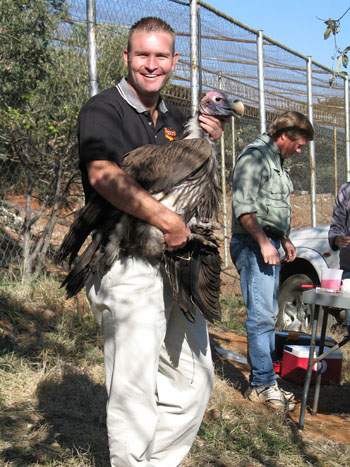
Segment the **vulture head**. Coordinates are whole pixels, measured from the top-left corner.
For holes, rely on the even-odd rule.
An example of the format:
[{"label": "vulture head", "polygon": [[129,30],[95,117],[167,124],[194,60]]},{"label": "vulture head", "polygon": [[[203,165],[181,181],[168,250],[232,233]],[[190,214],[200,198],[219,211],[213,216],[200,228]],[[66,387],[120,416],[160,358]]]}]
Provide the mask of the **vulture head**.
[{"label": "vulture head", "polygon": [[241,118],[244,113],[244,105],[240,100],[231,98],[222,92],[218,90],[211,90],[201,99],[200,103],[199,110],[201,114],[206,115],[214,116],[218,118],[226,119],[232,116],[236,118]]},{"label": "vulture head", "polygon": [[[201,100],[199,106],[199,114],[211,116],[225,121],[231,117],[239,119],[244,115],[244,104],[240,100],[231,98],[221,91],[219,90],[211,90]],[[209,142],[209,134],[202,129],[198,120],[198,114],[189,118],[184,127],[183,132],[180,136],[180,139],[206,138]]]}]

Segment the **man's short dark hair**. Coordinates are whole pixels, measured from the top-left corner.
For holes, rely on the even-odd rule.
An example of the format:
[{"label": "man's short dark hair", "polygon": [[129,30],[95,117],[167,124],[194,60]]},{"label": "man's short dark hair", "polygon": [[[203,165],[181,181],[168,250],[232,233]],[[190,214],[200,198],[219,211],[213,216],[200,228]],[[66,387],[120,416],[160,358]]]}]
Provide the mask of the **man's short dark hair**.
[{"label": "man's short dark hair", "polygon": [[314,130],[312,125],[307,117],[303,114],[299,112],[295,111],[289,111],[282,114],[274,120],[271,124],[269,128],[268,135],[274,140],[278,139],[278,138],[282,133],[286,133],[288,137],[292,140],[296,140],[300,137],[306,137],[308,141],[313,140],[314,136]]},{"label": "man's short dark hair", "polygon": [[129,31],[128,36],[128,44],[127,49],[130,53],[131,45],[131,38],[135,31],[156,32],[164,32],[169,34],[173,39],[174,44],[173,49],[174,51],[175,43],[175,32],[171,26],[166,22],[160,18],[156,17],[144,17],[139,20],[132,25]]}]

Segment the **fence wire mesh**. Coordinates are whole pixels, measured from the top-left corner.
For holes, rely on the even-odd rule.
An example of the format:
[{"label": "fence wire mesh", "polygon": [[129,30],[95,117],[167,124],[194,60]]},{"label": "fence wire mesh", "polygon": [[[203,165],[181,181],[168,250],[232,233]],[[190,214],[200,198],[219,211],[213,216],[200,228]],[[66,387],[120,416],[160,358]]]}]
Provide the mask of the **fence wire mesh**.
[{"label": "fence wire mesh", "polygon": [[[229,124],[225,131],[225,162],[228,188],[236,154],[260,134],[260,115],[258,53],[257,43],[259,32],[240,23],[198,0],[198,16],[200,23],[201,88],[203,92],[219,87],[243,101],[246,107],[246,114],[235,127],[234,136]],[[164,92],[166,99],[190,113],[191,89],[190,24],[190,6],[188,1],[172,0],[131,0],[124,2],[117,0],[96,0],[96,19],[99,85],[101,90],[115,84],[125,72],[120,56],[121,50],[125,46],[127,30],[136,21],[144,16],[157,16],[167,21],[176,32],[176,49],[179,53],[179,61],[176,71]],[[315,144],[316,156],[317,223],[321,225],[329,223],[335,195],[341,184],[346,181],[346,146],[345,142],[344,79],[336,75],[332,87],[328,84],[332,71],[312,61],[312,95],[313,115],[316,132]],[[34,166],[20,153],[12,154],[8,149],[0,155],[1,198],[0,211],[0,234],[1,268],[7,268],[22,255],[26,198],[28,194],[28,178],[25,173],[33,170],[32,216],[37,216],[50,189],[54,190],[56,185],[52,182],[52,173],[36,175]],[[286,110],[297,110],[308,114],[308,58],[263,35],[263,79],[267,125],[278,114]],[[86,0],[67,0],[67,13],[65,21],[61,21],[52,45],[56,50],[65,87],[57,106],[63,111],[74,102],[74,117],[70,122],[75,122],[77,110],[88,97],[88,74],[86,20]],[[293,229],[311,225],[310,183],[311,175],[310,154],[307,148],[302,156],[297,156],[289,162],[295,190],[292,201],[303,208],[303,216],[293,219]],[[67,199],[74,200],[74,209],[82,205],[82,189],[75,180],[69,182],[70,194],[65,194],[64,209],[60,208],[51,240],[53,245],[61,240],[61,232],[70,223],[69,210],[73,205]],[[72,143],[69,147],[71,160],[69,168],[77,165],[76,145]],[[38,222],[31,230],[32,240],[37,241],[43,230]],[[75,69],[73,80],[65,75],[65,69]],[[46,184],[45,192],[35,184]],[[49,202],[44,210],[53,207]],[[13,139],[22,137],[13,133]],[[64,139],[65,135],[63,131],[60,137]]]}]

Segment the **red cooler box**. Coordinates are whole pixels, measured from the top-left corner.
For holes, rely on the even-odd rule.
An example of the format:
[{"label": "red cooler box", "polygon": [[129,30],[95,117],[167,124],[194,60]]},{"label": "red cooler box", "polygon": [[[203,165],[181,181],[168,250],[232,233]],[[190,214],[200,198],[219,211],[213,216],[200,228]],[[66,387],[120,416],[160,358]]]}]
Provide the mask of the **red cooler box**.
[{"label": "red cooler box", "polygon": [[[284,348],[282,369],[281,372],[281,377],[298,384],[304,384],[308,362],[309,353],[310,347],[302,345],[286,345]],[[342,352],[336,350],[326,358],[319,363],[322,365],[321,370],[321,384],[338,384],[340,381],[342,365]],[[311,379],[311,384],[315,384],[316,376],[316,363],[313,367]],[[317,346],[315,356],[316,357],[319,348]],[[325,351],[330,347],[325,347]]]}]

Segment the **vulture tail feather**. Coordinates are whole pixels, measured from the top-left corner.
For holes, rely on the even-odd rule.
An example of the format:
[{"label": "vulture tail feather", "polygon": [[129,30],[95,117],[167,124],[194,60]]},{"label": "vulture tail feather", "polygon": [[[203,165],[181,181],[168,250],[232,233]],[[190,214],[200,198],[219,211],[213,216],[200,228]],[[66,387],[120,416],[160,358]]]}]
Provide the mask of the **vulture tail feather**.
[{"label": "vulture tail feather", "polygon": [[95,192],[92,195],[87,203],[79,212],[77,216],[63,240],[61,245],[55,257],[55,264],[61,264],[68,256],[70,266],[74,261],[81,247],[91,232],[100,227],[113,211],[114,218],[119,211],[103,198]]},{"label": "vulture tail feather", "polygon": [[70,298],[74,296],[79,293],[86,284],[95,271],[94,264],[96,261],[96,257],[98,250],[100,246],[101,238],[101,234],[96,234],[91,242],[80,257],[76,261],[73,267],[68,274],[60,286],[66,288],[67,298]]},{"label": "vulture tail feather", "polygon": [[111,265],[107,264],[104,264],[105,250],[106,245],[109,241],[110,235],[114,228],[116,223],[120,216],[120,211],[114,210],[106,221],[100,225],[98,230],[92,232],[92,240],[81,255],[77,258],[75,260],[68,274],[60,286],[65,287],[67,292],[67,298],[70,298],[77,294],[89,281],[96,272],[100,273],[103,270],[102,274],[108,271]]}]

